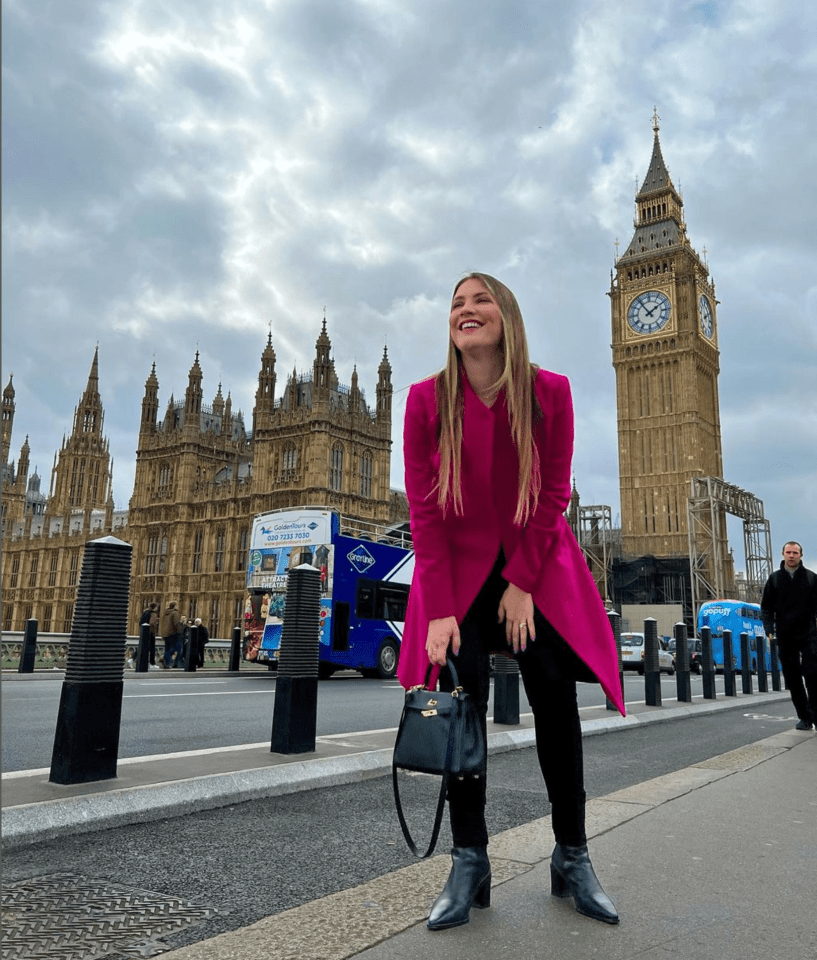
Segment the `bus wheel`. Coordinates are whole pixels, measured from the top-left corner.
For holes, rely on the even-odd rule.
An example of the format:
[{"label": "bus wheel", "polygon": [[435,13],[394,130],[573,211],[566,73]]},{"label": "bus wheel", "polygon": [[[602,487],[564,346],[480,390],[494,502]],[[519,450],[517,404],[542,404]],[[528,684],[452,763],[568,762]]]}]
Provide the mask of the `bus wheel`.
[{"label": "bus wheel", "polygon": [[329,679],[334,673],[336,669],[333,664],[325,663],[319,663],[319,679]]},{"label": "bus wheel", "polygon": [[391,679],[396,675],[398,659],[398,649],[393,640],[388,639],[383,641],[378,652],[377,661],[377,672],[379,677],[383,679]]}]

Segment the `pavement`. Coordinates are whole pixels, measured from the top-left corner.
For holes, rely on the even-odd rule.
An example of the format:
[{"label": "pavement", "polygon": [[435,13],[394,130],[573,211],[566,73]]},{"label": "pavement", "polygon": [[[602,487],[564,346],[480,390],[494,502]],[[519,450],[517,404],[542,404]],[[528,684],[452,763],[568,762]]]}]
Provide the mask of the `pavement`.
[{"label": "pavement", "polygon": [[[448,874],[451,859],[444,853],[232,931],[162,954],[174,960],[243,958],[325,960],[405,958],[432,950],[440,957],[507,958],[551,957],[715,960],[785,957],[789,960],[813,960],[817,955],[814,891],[817,874],[817,735],[789,730],[734,751],[589,801],[586,820],[591,854],[598,875],[620,912],[621,924],[612,928],[578,915],[570,902],[549,895],[549,858],[552,846],[549,816],[492,836],[489,851],[494,872],[491,909],[472,911],[469,925],[434,934],[422,922]],[[67,787],[47,783],[48,770],[3,775],[3,850],[20,848],[40,840],[271,796],[385,775],[390,766],[394,729],[318,738],[314,755],[271,755],[269,743],[120,762],[116,780]],[[787,702],[787,693],[768,693],[653,707],[635,705],[626,719],[600,708],[582,711],[584,736],[742,707]],[[525,716],[518,727],[489,724],[489,752],[496,753],[533,744],[531,720]]]}]

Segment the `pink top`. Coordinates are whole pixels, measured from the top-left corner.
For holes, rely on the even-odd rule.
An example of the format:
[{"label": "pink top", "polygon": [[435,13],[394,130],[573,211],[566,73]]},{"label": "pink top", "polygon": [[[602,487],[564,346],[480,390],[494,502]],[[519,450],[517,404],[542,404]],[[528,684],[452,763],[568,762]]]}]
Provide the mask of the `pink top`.
[{"label": "pink top", "polygon": [[570,471],[573,448],[573,412],[569,381],[560,375],[539,369],[534,386],[544,416],[533,427],[541,464],[542,482],[538,502],[524,527],[514,524],[518,489],[518,463],[503,392],[490,409],[476,396],[463,371],[464,401],[462,448],[462,516],[450,504],[444,515],[438,506],[435,487],[440,463],[434,377],[412,385],[407,401],[404,429],[405,476],[415,554],[415,566],[398,666],[398,677],[404,688],[423,683],[429,663],[425,647],[429,621],[454,615],[460,624],[488,575],[502,546],[507,561],[502,576],[531,595],[537,607],[598,678],[606,694],[624,716],[615,642],[607,614],[580,548],[564,516],[570,497]]}]

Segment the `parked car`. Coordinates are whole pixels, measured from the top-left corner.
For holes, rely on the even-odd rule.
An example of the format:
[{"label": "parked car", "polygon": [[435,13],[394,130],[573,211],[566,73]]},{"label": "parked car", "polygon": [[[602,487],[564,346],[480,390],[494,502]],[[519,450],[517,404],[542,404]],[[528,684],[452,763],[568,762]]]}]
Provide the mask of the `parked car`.
[{"label": "parked car", "polygon": [[[691,672],[700,674],[702,670],[702,648],[700,640],[688,639],[687,644]],[[676,640],[672,638],[667,641],[667,646],[669,651],[672,655],[677,669],[677,663],[675,659],[676,647]]]},{"label": "parked car", "polygon": [[[624,669],[635,669],[642,675],[645,670],[644,660],[645,652],[645,639],[643,633],[626,632],[621,634],[622,664]],[[658,643],[659,672],[666,672],[672,676],[675,672],[675,663],[672,655],[666,647],[666,642],[659,638]]]}]

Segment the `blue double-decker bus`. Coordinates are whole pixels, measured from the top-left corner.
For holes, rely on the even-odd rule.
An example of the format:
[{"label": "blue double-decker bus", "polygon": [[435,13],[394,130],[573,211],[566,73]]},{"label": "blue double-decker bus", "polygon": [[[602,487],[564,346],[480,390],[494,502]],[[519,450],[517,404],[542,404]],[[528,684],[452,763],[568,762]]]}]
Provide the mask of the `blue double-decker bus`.
[{"label": "blue double-decker bus", "polygon": [[310,564],[320,571],[321,592],[319,642],[321,676],[328,677],[337,669],[352,668],[372,676],[395,677],[414,561],[408,525],[387,526],[349,519],[328,508],[287,508],[254,517],[250,542],[244,624],[244,657],[249,660],[275,667],[285,618],[285,599],[288,571],[301,564]]},{"label": "blue double-decker bus", "polygon": [[771,669],[770,651],[761,619],[759,605],[743,601],[722,599],[704,602],[701,606],[698,615],[697,628],[699,637],[702,627],[709,627],[711,631],[714,665],[717,670],[722,670],[724,665],[723,642],[723,630],[732,630],[732,653],[733,665],[736,670],[742,669],[740,634],[746,632],[749,637],[752,673],[756,671],[759,657],[764,653],[766,671]]}]

